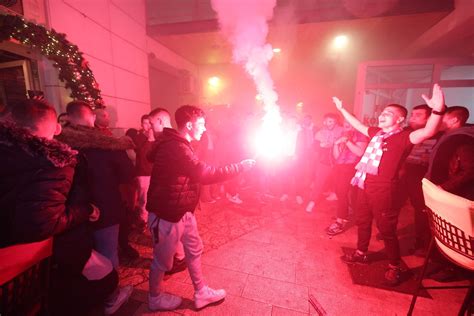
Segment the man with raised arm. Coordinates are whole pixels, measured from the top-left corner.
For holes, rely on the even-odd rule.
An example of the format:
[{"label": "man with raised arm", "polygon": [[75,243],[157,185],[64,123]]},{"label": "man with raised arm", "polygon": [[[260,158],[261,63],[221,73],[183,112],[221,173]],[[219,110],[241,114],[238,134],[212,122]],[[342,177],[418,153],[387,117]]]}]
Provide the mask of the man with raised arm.
[{"label": "man with raised arm", "polygon": [[369,262],[367,253],[371,236],[372,219],[374,219],[384,241],[389,263],[385,276],[386,283],[393,286],[400,284],[401,266],[401,261],[399,245],[397,234],[397,226],[399,211],[396,201],[399,179],[398,174],[401,167],[412,148],[414,144],[418,144],[431,137],[435,134],[445,111],[444,98],[440,85],[434,84],[432,98],[421,95],[427,104],[433,110],[424,128],[413,131],[409,129],[403,129],[402,125],[407,115],[406,107],[396,104],[391,104],[385,107],[378,119],[378,127],[370,127],[366,126],[344,108],[342,102],[334,96],[333,100],[337,108],[348,122],[356,129],[370,138],[370,142],[356,168],[356,173],[351,181],[352,185],[357,186],[359,191],[357,196],[356,211],[356,223],[358,227],[358,236],[357,249],[353,253],[344,255],[341,259],[347,263],[361,263],[365,264]]}]

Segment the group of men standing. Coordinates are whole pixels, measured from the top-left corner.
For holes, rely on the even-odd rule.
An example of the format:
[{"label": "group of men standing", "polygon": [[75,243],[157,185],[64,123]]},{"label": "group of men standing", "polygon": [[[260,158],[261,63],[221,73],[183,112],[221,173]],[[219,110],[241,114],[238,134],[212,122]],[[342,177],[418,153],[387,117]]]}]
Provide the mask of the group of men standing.
[{"label": "group of men standing", "polygon": [[[120,224],[124,218],[125,208],[121,198],[120,185],[130,183],[134,175],[132,163],[126,151],[135,148],[131,138],[117,138],[94,126],[96,116],[92,108],[85,102],[75,101],[66,105],[68,122],[63,129],[56,121],[56,110],[44,100],[25,100],[14,106],[10,117],[0,125],[0,149],[2,160],[0,171],[2,182],[0,187],[1,229],[1,247],[42,240],[54,235],[54,262],[51,303],[53,314],[83,314],[95,303],[103,302],[105,314],[112,314],[128,299],[134,287],[118,288],[118,245]],[[140,206],[150,212],[148,223],[153,233],[154,257],[150,273],[150,285],[149,306],[151,310],[169,310],[177,308],[181,303],[181,298],[163,292],[162,283],[165,272],[171,269],[178,246],[182,245],[195,290],[195,305],[198,309],[225,298],[225,290],[212,290],[203,280],[200,260],[202,248],[194,214],[199,198],[201,185],[225,180],[251,168],[256,161],[246,160],[219,168],[212,167],[198,160],[189,142],[199,140],[205,130],[205,116],[202,110],[193,106],[183,106],[176,111],[177,130],[172,129],[169,111],[156,108],[148,117],[154,133],[148,133],[142,152],[137,152],[140,160],[144,154],[152,165],[151,177],[139,180],[141,191]]]},{"label": "group of men standing", "polygon": [[[72,293],[86,301],[92,294],[97,302],[104,302],[107,315],[114,312],[130,297],[133,287],[118,288],[117,270],[118,266],[119,232],[126,211],[121,199],[120,185],[130,183],[135,176],[138,184],[138,208],[142,225],[147,225],[153,239],[153,258],[150,270],[148,303],[151,310],[174,310],[182,303],[181,298],[164,292],[162,286],[165,273],[173,268],[174,259],[185,260],[194,286],[194,302],[197,310],[226,297],[225,289],[215,290],[208,287],[203,279],[200,260],[203,248],[194,214],[199,201],[201,185],[225,181],[253,167],[256,161],[248,159],[217,168],[200,161],[194,152],[191,142],[200,140],[206,129],[205,114],[200,108],[188,105],[180,107],[175,113],[176,129],[172,129],[170,112],[159,107],[141,119],[143,129],[133,138],[116,138],[102,128],[95,127],[96,114],[86,102],[76,101],[67,104],[68,124],[62,129],[56,122],[56,112],[52,106],[41,100],[26,100],[13,107],[11,119],[0,124],[0,176],[2,180],[0,187],[0,247],[41,240],[55,235],[55,280],[53,284],[63,308],[77,307],[80,312],[88,305],[70,298]],[[410,120],[411,130],[402,127],[407,117],[407,109],[397,104],[389,104],[379,116],[378,127],[367,127],[346,110],[339,99],[333,98],[336,107],[353,129],[369,138],[368,147],[364,137],[355,137],[353,132],[332,141],[337,145],[328,149],[328,155],[334,155],[341,166],[338,170],[347,182],[341,190],[347,194],[349,183],[358,188],[355,212],[358,234],[357,249],[341,259],[348,263],[367,263],[372,224],[374,219],[384,242],[389,262],[384,278],[390,286],[400,283],[401,261],[397,230],[400,202],[403,198],[399,191],[401,182],[411,187],[410,197],[415,210],[417,246],[425,246],[428,236],[420,178],[426,176],[447,191],[473,199],[474,150],[472,126],[464,127],[470,113],[463,107],[446,108],[441,88],[435,84],[432,98],[424,97],[426,105],[414,108]],[[347,200],[342,200],[337,222],[327,230],[336,233],[342,230],[348,207]],[[437,143],[434,137],[440,125],[446,132]],[[135,168],[126,153],[134,148],[136,153]],[[315,136],[320,141],[326,139],[323,132]],[[310,201],[307,210],[311,211],[315,204]],[[58,314],[65,312],[58,307]],[[402,168],[406,173],[400,177]]]}]

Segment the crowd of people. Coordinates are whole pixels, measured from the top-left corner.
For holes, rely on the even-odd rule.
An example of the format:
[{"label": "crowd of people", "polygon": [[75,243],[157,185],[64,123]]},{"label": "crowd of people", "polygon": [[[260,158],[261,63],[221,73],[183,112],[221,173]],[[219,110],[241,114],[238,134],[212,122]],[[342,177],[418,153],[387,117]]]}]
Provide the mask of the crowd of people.
[{"label": "crowd of people", "polygon": [[[283,117],[284,150],[277,161],[257,164],[251,141],[260,119],[252,114],[230,119],[207,116],[199,107],[187,105],[178,108],[174,114],[176,128],[172,128],[171,114],[165,108],[157,108],[141,117],[141,128],[128,130],[125,137],[114,137],[106,109],[92,109],[86,102],[74,101],[67,104],[65,113],[58,116],[53,106],[44,100],[32,99],[19,102],[0,121],[0,210],[0,247],[43,240],[54,236],[52,280],[50,297],[52,314],[83,314],[97,304],[103,304],[106,314],[113,314],[130,296],[134,287],[118,287],[119,256],[138,258],[138,252],[129,245],[128,236],[133,225],[139,232],[150,231],[153,243],[153,257],[150,269],[148,302],[150,310],[173,310],[182,304],[181,298],[162,291],[164,275],[188,268],[194,288],[194,302],[197,310],[225,298],[225,289],[211,289],[203,279],[201,266],[202,244],[194,213],[199,203],[212,203],[222,198],[234,204],[246,203],[239,193],[244,187],[252,186],[258,200],[279,199],[283,204],[292,201],[303,211],[314,212],[325,198],[336,200],[335,221],[327,224],[326,233],[331,236],[344,233],[353,221],[357,227],[356,250],[340,258],[348,264],[365,264],[370,262],[369,246],[373,220],[384,243],[389,263],[383,278],[388,285],[399,285],[403,271],[397,229],[400,211],[408,198],[414,210],[413,222],[415,227],[414,252],[424,256],[431,237],[421,187],[421,178],[426,177],[445,190],[472,200],[474,196],[474,127],[468,124],[469,112],[465,106],[445,106],[443,91],[434,84],[432,98],[424,97],[425,103],[414,107],[409,115],[406,108],[397,104],[388,104],[379,116],[377,128],[366,126],[345,108],[341,100],[334,98],[335,110],[324,115],[322,127],[316,129],[310,115],[301,118],[285,113]],[[447,280],[455,268],[438,255],[438,278]]]}]

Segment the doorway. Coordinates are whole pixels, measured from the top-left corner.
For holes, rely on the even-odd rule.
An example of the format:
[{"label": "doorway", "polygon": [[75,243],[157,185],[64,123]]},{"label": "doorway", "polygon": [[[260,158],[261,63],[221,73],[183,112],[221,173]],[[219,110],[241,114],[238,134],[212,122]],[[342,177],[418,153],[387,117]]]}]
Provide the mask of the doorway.
[{"label": "doorway", "polygon": [[0,48],[0,114],[5,112],[18,101],[28,99],[28,91],[40,91],[41,87],[38,72],[38,66],[36,60],[24,56],[11,51]]}]

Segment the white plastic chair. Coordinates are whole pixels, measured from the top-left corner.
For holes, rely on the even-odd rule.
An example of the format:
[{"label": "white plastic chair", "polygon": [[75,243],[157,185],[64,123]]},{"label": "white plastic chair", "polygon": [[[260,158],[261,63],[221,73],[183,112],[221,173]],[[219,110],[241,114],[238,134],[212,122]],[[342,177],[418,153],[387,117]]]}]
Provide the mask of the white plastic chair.
[{"label": "white plastic chair", "polygon": [[458,315],[464,315],[469,307],[468,305],[474,300],[474,281],[471,280],[471,286],[441,286],[423,287],[422,283],[429,260],[433,252],[435,243],[439,250],[445,257],[458,266],[474,272],[474,201],[472,201],[448,192],[437,186],[427,179],[422,179],[422,185],[425,202],[428,209],[431,230],[433,236],[426,256],[417,288],[413,296],[408,315],[412,314],[418,295],[420,289],[438,289],[469,288]]}]

